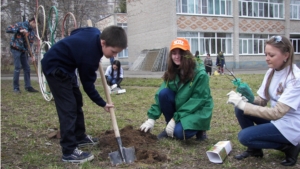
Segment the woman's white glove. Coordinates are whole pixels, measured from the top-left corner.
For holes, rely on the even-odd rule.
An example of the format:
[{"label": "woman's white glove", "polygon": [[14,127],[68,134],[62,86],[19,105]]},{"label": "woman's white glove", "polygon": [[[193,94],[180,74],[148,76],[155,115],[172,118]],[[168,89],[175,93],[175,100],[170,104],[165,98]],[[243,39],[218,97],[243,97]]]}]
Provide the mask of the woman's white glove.
[{"label": "woman's white glove", "polygon": [[243,94],[233,91],[231,91],[226,95],[229,96],[233,94],[236,94],[240,96],[241,96],[243,101],[248,102],[248,99],[244,96],[241,95]]},{"label": "woman's white glove", "polygon": [[[226,95],[229,97],[227,101],[227,104],[231,104],[238,108],[242,110],[244,110],[244,108],[246,104],[246,102],[244,101],[242,96],[240,96],[242,95],[233,91],[230,92]],[[244,99],[246,99],[245,96]]]},{"label": "woman's white glove", "polygon": [[150,119],[146,120],[140,127],[141,131],[147,132],[149,129],[149,132],[153,129],[155,121],[156,120]]},{"label": "woman's white glove", "polygon": [[234,94],[238,94],[234,91],[231,91],[228,93],[227,94],[228,97]]},{"label": "woman's white glove", "polygon": [[166,132],[169,137],[173,137],[175,125],[175,123],[174,119],[171,119],[167,125],[165,131],[166,129]]}]

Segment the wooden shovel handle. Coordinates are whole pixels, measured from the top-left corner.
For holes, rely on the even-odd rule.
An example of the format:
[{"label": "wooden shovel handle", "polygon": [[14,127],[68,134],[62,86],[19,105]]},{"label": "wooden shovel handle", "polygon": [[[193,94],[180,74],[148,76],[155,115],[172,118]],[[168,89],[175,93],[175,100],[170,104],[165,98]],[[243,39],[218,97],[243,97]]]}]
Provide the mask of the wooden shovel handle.
[{"label": "wooden shovel handle", "polygon": [[32,57],[33,65],[34,65],[37,76],[38,78],[38,70],[36,64],[35,59],[33,59],[34,57],[32,53],[30,45],[28,39],[28,34],[26,34],[25,38],[27,45],[28,51],[30,55],[31,59]]},{"label": "wooden shovel handle", "polygon": [[[112,103],[109,90],[107,84],[103,69],[101,64],[99,61],[99,70],[102,82],[106,97],[108,103],[111,104],[112,104]],[[114,109],[115,108],[109,108],[110,113],[113,127],[116,139],[117,138],[121,137],[120,136],[119,129],[117,123],[115,114]],[[88,21],[87,19],[87,23],[89,27],[92,27],[92,23],[90,19]]]},{"label": "wooden shovel handle", "polygon": [[[112,103],[108,87],[104,73],[101,63],[99,63],[99,70],[103,86],[105,92],[106,98],[109,104],[113,104]],[[120,137],[119,129],[117,123],[115,114],[114,109],[115,108],[109,108],[110,113],[113,127],[115,135],[116,138]]]}]

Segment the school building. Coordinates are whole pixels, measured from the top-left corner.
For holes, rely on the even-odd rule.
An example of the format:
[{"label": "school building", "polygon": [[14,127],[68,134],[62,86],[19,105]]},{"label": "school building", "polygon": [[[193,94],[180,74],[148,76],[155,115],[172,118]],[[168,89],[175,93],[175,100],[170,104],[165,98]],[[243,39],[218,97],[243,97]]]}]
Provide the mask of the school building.
[{"label": "school building", "polygon": [[[289,37],[293,45],[295,54],[295,62],[300,68],[300,0],[150,0],[127,0],[127,13],[116,13],[101,20],[95,24],[100,30],[109,25],[117,25],[121,26],[127,31],[128,37],[128,48],[117,56],[123,65],[127,65],[129,69],[160,71],[162,69],[153,69],[153,67],[161,66],[165,61],[171,41],[178,37],[182,37],[188,39],[191,45],[191,50],[193,54],[198,49],[203,59],[210,52],[215,65],[216,56],[219,51],[223,51],[224,53],[227,68],[240,69],[262,69],[267,67],[265,60],[264,49],[264,42],[274,35],[280,35]],[[147,67],[145,62],[149,62],[151,68]]]}]

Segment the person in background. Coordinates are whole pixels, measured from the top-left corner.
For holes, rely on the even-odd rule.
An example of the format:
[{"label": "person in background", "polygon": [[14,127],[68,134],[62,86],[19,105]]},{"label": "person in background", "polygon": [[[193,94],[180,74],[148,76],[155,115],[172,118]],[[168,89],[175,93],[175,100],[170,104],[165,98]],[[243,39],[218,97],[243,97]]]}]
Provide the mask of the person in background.
[{"label": "person in background", "polygon": [[[239,132],[238,137],[240,143],[247,147],[247,150],[241,154],[235,156],[236,160],[241,160],[250,156],[259,157],[263,157],[263,153],[262,149],[273,149],[281,151],[285,153],[285,159],[280,163],[285,166],[292,166],[296,164],[300,150],[300,83],[300,70],[294,63],[294,50],[289,39],[283,36],[273,36],[265,44],[265,58],[269,68],[265,75],[261,85],[254,100],[254,104],[248,103],[246,99],[238,93],[232,91],[226,95],[229,97],[227,103],[235,105],[235,113],[242,130]],[[270,100],[270,108],[265,107]]]},{"label": "person in background", "polygon": [[194,57],[198,58],[199,60],[200,58],[198,49],[195,53]]},{"label": "person in background", "polygon": [[222,51],[221,50],[217,56],[216,61],[216,66],[218,67],[218,71],[220,74],[224,74],[225,59],[224,55]]},{"label": "person in background", "polygon": [[108,66],[106,70],[105,75],[107,82],[108,85],[111,86],[112,86],[116,84],[118,88],[122,88],[120,86],[121,81],[122,82],[124,74],[123,67],[122,69],[121,64],[119,60],[114,60],[112,64],[113,65]]},{"label": "person in background", "polygon": [[166,126],[162,132],[157,137],[161,139],[170,137],[182,140],[188,139],[196,135],[196,140],[201,140],[206,139],[206,135],[205,131],[210,129],[210,125],[213,107],[213,100],[210,92],[209,81],[209,77],[205,71],[203,63],[197,62],[190,50],[190,46],[187,40],[182,38],[178,38],[172,41],[168,58],[168,68],[163,77],[163,82],[154,97],[155,101],[147,112],[148,119],[140,126],[140,130],[146,132],[151,131],[153,128],[156,120],[163,114],[165,118]]},{"label": "person in background", "polygon": [[[13,55],[14,61],[14,65],[13,86],[13,91],[16,93],[21,93],[19,86],[19,79],[21,68],[23,68],[24,74],[25,90],[29,92],[39,92],[31,86],[30,75],[30,67],[28,59],[28,51],[30,47],[31,47],[33,43],[35,38],[35,34],[34,29],[36,28],[37,24],[34,17],[30,19],[28,20],[30,21],[19,22],[14,25],[10,25],[7,29],[6,32],[8,33],[12,33],[13,35],[11,39],[10,46],[12,55]],[[26,39],[24,38],[28,38],[28,39],[30,46],[27,46]],[[35,61],[35,58],[33,57],[33,61]],[[39,20],[38,23],[39,25]]]},{"label": "person in background", "polygon": [[209,53],[208,53],[204,61],[205,69],[208,75],[209,74],[211,77],[212,67],[212,60]]},{"label": "person in background", "polygon": [[57,42],[44,54],[44,58],[41,60],[42,70],[45,76],[52,94],[54,98],[55,104],[59,119],[61,136],[60,144],[62,148],[62,162],[81,163],[95,159],[93,153],[81,151],[78,147],[81,147],[89,145],[94,145],[98,143],[98,139],[86,134],[84,114],[82,109],[83,105],[83,98],[77,82],[77,77],[75,71],[77,68],[81,83],[84,90],[91,100],[107,112],[115,105],[106,103],[96,90],[95,83],[97,76],[96,72],[98,69],[100,60],[104,54],[107,59],[115,56],[125,48],[127,47],[127,36],[125,31],[121,27],[115,26],[106,27],[101,33],[98,28],[89,27],[79,28],[72,31],[71,35]]}]

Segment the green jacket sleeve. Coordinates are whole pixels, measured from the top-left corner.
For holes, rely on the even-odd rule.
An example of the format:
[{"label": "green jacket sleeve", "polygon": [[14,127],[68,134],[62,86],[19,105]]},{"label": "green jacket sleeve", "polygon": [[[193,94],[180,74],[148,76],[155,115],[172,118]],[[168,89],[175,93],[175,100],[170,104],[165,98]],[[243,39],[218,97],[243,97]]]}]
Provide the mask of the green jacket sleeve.
[{"label": "green jacket sleeve", "polygon": [[154,97],[155,103],[151,105],[150,109],[149,109],[147,114],[148,116],[148,118],[156,120],[157,119],[161,116],[161,112],[159,104],[158,96],[160,91],[164,88],[166,87],[166,83],[164,82],[163,82],[160,87],[157,91],[155,95],[155,99]]}]

